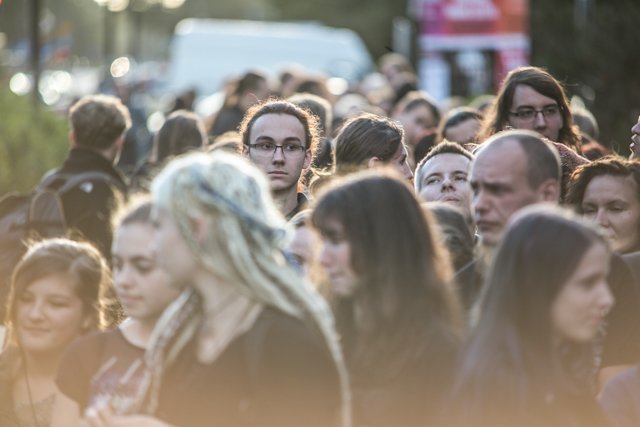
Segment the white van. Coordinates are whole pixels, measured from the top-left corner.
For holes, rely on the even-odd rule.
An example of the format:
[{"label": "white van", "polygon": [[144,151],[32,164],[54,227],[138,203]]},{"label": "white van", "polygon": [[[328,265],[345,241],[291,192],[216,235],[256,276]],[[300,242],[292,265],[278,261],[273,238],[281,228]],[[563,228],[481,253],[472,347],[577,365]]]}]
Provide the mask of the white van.
[{"label": "white van", "polygon": [[285,67],[296,65],[313,72],[319,72],[353,81],[360,78],[373,69],[373,61],[361,38],[352,30],[334,28],[315,23],[292,23],[205,19],[189,18],[178,22],[171,45],[166,90],[173,94],[195,87],[200,96],[206,96],[222,89],[225,80],[239,75],[251,69],[264,70],[273,78]]}]

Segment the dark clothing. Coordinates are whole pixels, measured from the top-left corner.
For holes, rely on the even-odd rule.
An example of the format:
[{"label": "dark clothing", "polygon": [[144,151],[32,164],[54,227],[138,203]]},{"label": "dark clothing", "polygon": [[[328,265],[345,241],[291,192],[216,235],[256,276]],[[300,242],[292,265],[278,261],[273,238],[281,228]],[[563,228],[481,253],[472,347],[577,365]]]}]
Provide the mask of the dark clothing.
[{"label": "dark clothing", "polygon": [[627,264],[633,275],[636,283],[640,283],[640,252],[636,251],[637,252],[633,252],[627,253],[622,255],[622,257]]},{"label": "dark clothing", "polygon": [[297,204],[292,211],[291,211],[285,216],[286,220],[289,220],[298,213],[306,208],[309,202],[309,200],[307,196],[303,193],[297,193]]},{"label": "dark clothing", "polygon": [[[530,394],[523,403],[519,401],[515,390],[497,392],[489,389],[485,389],[474,398],[461,394],[450,410],[450,417],[448,426],[453,427],[599,427],[606,427],[610,425],[595,399],[589,395],[567,394],[561,395],[551,392],[539,395]],[[519,372],[515,375],[523,375]]]},{"label": "dark clothing", "polygon": [[637,365],[622,372],[606,384],[600,398],[600,402],[603,409],[610,421],[613,427],[636,427],[640,426],[640,372]]},{"label": "dark clothing", "polygon": [[453,380],[453,371],[457,355],[457,351],[452,348],[448,349],[442,348],[434,349],[427,349],[426,354],[404,367],[396,378],[376,383],[376,380],[352,378],[353,423],[354,427],[424,427],[447,426],[446,420],[440,420],[442,405]]},{"label": "dark clothing", "polygon": [[110,331],[95,333],[78,339],[67,349],[61,361],[56,380],[57,385],[61,392],[79,404],[81,414],[89,406],[99,401],[101,397],[117,394],[119,403],[135,397],[143,372],[144,349],[129,343],[118,328]]},{"label": "dark clothing", "polygon": [[68,174],[72,174],[93,171],[105,173],[111,177],[117,183],[117,187],[103,180],[93,180],[81,185],[77,188],[71,190],[62,197],[62,201],[66,220],[69,227],[97,246],[106,259],[110,260],[112,237],[112,229],[111,224],[112,216],[119,204],[127,195],[127,187],[123,175],[115,169],[112,163],[95,151],[83,148],[75,147],[71,151],[59,171]]},{"label": "dark clothing", "polygon": [[611,269],[608,281],[615,303],[607,318],[607,332],[603,344],[602,367],[621,365],[631,365],[640,360],[640,321],[640,289],[639,282],[634,277],[628,266],[620,255],[614,254],[611,261]]},{"label": "dark clothing", "polygon": [[333,360],[320,334],[302,322],[276,310],[265,308],[249,331],[233,340],[217,359],[211,364],[203,364],[196,357],[197,346],[195,340],[189,343],[163,377],[159,400],[159,407],[156,416],[178,427],[243,426],[278,427],[328,427],[337,425],[340,413],[341,397],[338,373]]}]

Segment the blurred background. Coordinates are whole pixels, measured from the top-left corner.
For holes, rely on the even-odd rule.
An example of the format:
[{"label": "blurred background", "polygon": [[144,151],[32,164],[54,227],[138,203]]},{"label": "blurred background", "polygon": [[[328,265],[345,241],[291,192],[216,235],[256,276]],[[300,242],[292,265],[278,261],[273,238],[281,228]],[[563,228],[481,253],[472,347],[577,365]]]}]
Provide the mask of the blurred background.
[{"label": "blurred background", "polygon": [[228,80],[254,68],[276,81],[295,69],[324,76],[331,96],[338,97],[365,83],[374,86],[378,58],[392,51],[406,56],[414,67],[417,86],[429,92],[443,106],[464,104],[484,94],[493,94],[508,70],[527,63],[546,68],[565,85],[575,105],[583,105],[593,113],[600,124],[600,143],[627,156],[630,130],[640,112],[640,0],[230,0],[0,0],[0,192],[29,189],[46,170],[62,162],[68,147],[65,114],[72,101],[86,94],[99,92],[119,95],[132,111],[138,155],[143,152],[150,136],[162,123],[163,117],[181,101],[205,117],[219,109]]}]

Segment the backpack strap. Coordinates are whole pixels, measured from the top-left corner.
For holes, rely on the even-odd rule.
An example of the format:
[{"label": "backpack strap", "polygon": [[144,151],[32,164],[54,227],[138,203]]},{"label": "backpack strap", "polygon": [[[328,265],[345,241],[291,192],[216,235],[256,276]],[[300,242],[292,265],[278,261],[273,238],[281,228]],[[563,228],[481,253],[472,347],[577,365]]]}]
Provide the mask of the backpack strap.
[{"label": "backpack strap", "polygon": [[38,185],[37,190],[53,189],[55,191],[60,194],[64,194],[74,188],[87,181],[102,181],[116,187],[121,191],[124,191],[121,181],[120,182],[110,175],[104,172],[94,171],[89,171],[75,174],[71,174],[55,171],[46,175]]}]

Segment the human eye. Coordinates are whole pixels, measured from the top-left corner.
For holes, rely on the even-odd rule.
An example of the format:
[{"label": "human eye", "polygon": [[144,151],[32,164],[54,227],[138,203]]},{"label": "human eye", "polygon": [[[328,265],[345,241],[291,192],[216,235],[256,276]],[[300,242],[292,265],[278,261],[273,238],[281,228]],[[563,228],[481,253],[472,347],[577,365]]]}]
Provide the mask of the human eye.
[{"label": "human eye", "polygon": [[547,117],[556,115],[559,111],[559,106],[555,105],[551,105],[543,108],[543,115]]},{"label": "human eye", "polygon": [[442,179],[438,176],[430,176],[425,179],[425,185],[430,185],[439,183],[441,180]]},{"label": "human eye", "polygon": [[53,307],[56,308],[61,308],[68,307],[70,304],[69,300],[65,298],[53,298],[49,300],[49,304]]},{"label": "human eye", "polygon": [[457,174],[455,175],[454,176],[454,180],[459,181],[467,182],[467,175],[465,174]]},{"label": "human eye", "polygon": [[152,261],[148,260],[139,260],[134,263],[134,266],[137,271],[142,274],[147,274],[151,272],[155,268],[155,264]]},{"label": "human eye", "polygon": [[283,145],[285,152],[292,153],[299,152],[303,150],[303,147],[299,145],[291,143]]},{"label": "human eye", "polygon": [[33,295],[29,292],[24,291],[26,292],[21,292],[18,297],[18,301],[23,303],[27,303],[33,301],[34,299]]},{"label": "human eye", "polygon": [[613,212],[621,212],[626,210],[626,205],[622,204],[614,204],[609,206],[609,210]]},{"label": "human eye", "polygon": [[274,144],[265,142],[260,142],[262,143],[257,143],[254,145],[257,150],[262,151],[269,151],[269,152],[274,150],[275,146]]},{"label": "human eye", "polygon": [[518,118],[525,119],[530,119],[534,117],[535,111],[534,109],[530,108],[518,108],[515,113]]}]

